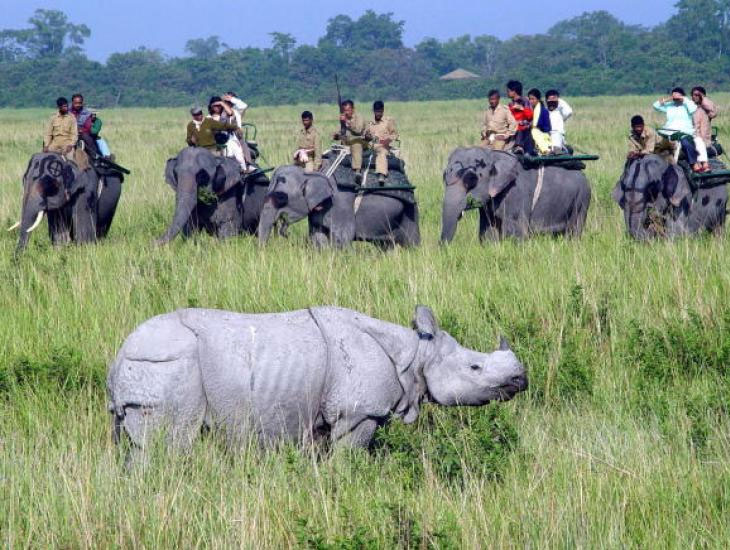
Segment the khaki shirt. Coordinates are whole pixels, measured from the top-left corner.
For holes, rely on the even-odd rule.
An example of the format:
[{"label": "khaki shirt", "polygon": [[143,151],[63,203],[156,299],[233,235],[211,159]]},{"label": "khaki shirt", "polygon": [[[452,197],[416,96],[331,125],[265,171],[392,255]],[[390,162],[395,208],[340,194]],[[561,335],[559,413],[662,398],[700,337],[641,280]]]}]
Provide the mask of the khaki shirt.
[{"label": "khaki shirt", "polygon": [[632,132],[629,136],[629,153],[638,153],[641,155],[653,154],[655,152],[657,140],[656,133],[650,128],[645,126],[644,130],[638,138]]},{"label": "khaki shirt", "polygon": [[197,146],[215,150],[217,146],[215,139],[215,133],[223,131],[232,131],[238,128],[237,124],[233,123],[227,123],[215,120],[210,117],[206,117],[203,121],[197,133]]},{"label": "khaki shirt", "polygon": [[56,113],[50,120],[45,133],[43,143],[45,147],[61,148],[69,146],[76,146],[78,139],[78,132],[77,123],[75,117],[70,113],[63,115]]},{"label": "khaki shirt", "polygon": [[358,138],[362,136],[367,126],[365,120],[357,112],[353,112],[353,117],[345,122],[347,130],[346,131],[346,139]]},{"label": "khaki shirt", "polygon": [[203,123],[198,123],[194,120],[191,120],[187,126],[187,132],[186,141],[189,146],[193,146],[197,145],[199,127]]},{"label": "khaki shirt", "polygon": [[482,134],[485,138],[492,134],[502,137],[509,138],[515,135],[517,130],[517,122],[507,106],[500,104],[494,110],[490,107],[485,111],[482,129]]},{"label": "khaki shirt", "polygon": [[301,128],[296,135],[296,150],[305,150],[309,153],[314,162],[315,168],[321,167],[322,159],[322,154],[321,137],[317,129],[313,125],[309,129]]},{"label": "khaki shirt", "polygon": [[378,122],[374,121],[369,122],[367,129],[367,133],[371,136],[378,139],[378,143],[381,140],[390,140],[391,142],[398,139],[399,135],[397,131],[396,124],[393,118],[385,116]]}]

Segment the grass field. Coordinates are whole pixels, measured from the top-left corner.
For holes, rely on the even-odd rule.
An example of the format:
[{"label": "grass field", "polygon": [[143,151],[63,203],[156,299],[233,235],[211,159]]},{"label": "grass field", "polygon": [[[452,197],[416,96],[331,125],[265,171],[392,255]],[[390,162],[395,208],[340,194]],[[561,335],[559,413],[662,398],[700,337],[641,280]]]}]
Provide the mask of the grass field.
[{"label": "grass field", "polygon": [[[636,244],[624,237],[622,217],[608,193],[621,172],[629,117],[637,112],[650,116],[651,97],[574,99],[576,116],[568,125],[572,143],[603,158],[586,170],[594,192],[585,235],[580,241],[545,238],[480,246],[474,213],[464,216],[452,246],[439,248],[441,176],[449,150],[478,140],[480,102],[470,101],[388,104],[399,123],[409,178],[418,188],[423,246],[384,254],[362,243],[345,252],[315,252],[306,245],[304,227],[262,249],[247,236],[222,243],[203,235],[159,249],[152,244],[172,217],[173,193],[162,178],[164,162],[183,146],[186,109],[104,111],[105,134],[120,162],[131,169],[110,238],[98,245],[52,249],[43,223],[20,262],[11,261],[17,235],[0,231],[0,544],[9,547],[281,548],[692,547],[723,548],[730,537],[730,314],[725,302],[730,286],[727,237]],[[531,389],[511,402],[478,409],[447,410],[428,406],[415,426],[394,423],[380,431],[374,451],[318,455],[290,448],[230,455],[214,434],[199,441],[190,457],[155,454],[148,468],[126,475],[110,436],[104,386],[106,367],[128,332],[148,317],[188,305],[251,312],[283,311],[318,304],[336,304],[407,325],[416,303],[430,304],[445,329],[467,346],[491,351],[503,332],[529,370]],[[19,217],[22,177],[29,155],[38,149],[48,110],[0,111],[0,225],[8,227]],[[258,125],[260,145],[270,164],[288,161],[300,106],[250,109],[248,119]],[[335,128],[333,108],[315,107],[320,129]],[[721,138],[730,145],[730,118],[720,116]],[[730,95],[719,95],[720,106],[728,104]]]}]

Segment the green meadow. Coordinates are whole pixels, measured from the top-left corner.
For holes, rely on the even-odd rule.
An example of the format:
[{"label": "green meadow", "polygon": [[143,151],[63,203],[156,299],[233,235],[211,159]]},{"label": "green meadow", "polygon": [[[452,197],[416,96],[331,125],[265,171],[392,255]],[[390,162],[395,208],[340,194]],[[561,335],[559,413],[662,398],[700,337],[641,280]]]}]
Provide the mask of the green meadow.
[{"label": "green meadow", "polygon": [[[466,212],[451,246],[439,246],[442,172],[451,149],[478,142],[482,101],[390,103],[385,108],[398,121],[407,173],[417,187],[423,244],[419,249],[382,252],[362,242],[345,251],[315,251],[307,244],[304,224],[294,227],[288,240],[277,238],[263,248],[247,235],[221,243],[205,234],[161,248],[153,244],[172,218],[174,195],[163,179],[164,162],[184,145],[186,108],[103,110],[104,132],[119,162],[131,170],[110,235],[97,245],[52,248],[44,220],[21,259],[12,260],[17,234],[4,231],[19,218],[23,176],[29,156],[40,149],[44,125],[52,110],[0,110],[0,545],[10,548],[493,548],[725,548],[730,540],[730,294],[729,243],[727,236],[638,244],[625,237],[622,214],[609,195],[622,170],[630,115],[640,113],[658,125],[649,97],[569,98],[577,113],[568,123],[569,140],[579,148],[602,156],[585,170],[594,194],[582,239],[547,238],[479,244],[476,212]],[[174,456],[155,448],[148,466],[126,473],[122,450],[112,443],[105,391],[106,369],[125,337],[146,318],[182,307],[209,307],[245,312],[285,311],[321,304],[346,306],[389,321],[409,324],[416,304],[431,305],[442,327],[467,346],[490,352],[504,333],[529,371],[530,389],[509,403],[451,410],[426,404],[417,423],[406,426],[396,420],[379,431],[372,451],[336,452],[284,447],[272,451],[254,447],[232,455],[214,431],[200,438],[189,456]],[[331,105],[250,108],[246,120],[257,124],[260,147],[270,166],[288,163],[301,110],[311,108],[321,131],[335,131],[336,111]],[[720,137],[730,147],[730,118],[720,114]],[[727,106],[730,93],[713,98]]]}]

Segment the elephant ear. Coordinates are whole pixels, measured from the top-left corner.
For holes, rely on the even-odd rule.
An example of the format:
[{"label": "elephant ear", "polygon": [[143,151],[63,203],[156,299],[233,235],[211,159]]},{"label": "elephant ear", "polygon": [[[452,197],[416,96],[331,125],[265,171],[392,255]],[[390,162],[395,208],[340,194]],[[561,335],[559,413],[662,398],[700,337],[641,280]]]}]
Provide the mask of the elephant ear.
[{"label": "elephant ear", "polygon": [[668,169],[671,169],[667,162],[657,155],[648,155],[641,160],[641,167],[646,175],[646,179],[650,184],[662,182]]},{"label": "elephant ear", "polygon": [[496,197],[504,191],[510,184],[516,180],[519,172],[519,161],[515,156],[509,153],[493,152],[492,155],[493,161],[490,166],[487,164],[489,171],[485,174],[488,179],[488,186],[487,190],[490,197],[492,198]]},{"label": "elephant ear", "polygon": [[224,158],[222,162],[216,168],[212,184],[212,189],[216,194],[221,195],[225,193],[237,185],[241,180],[240,164],[232,158]]},{"label": "elephant ear", "polygon": [[70,191],[75,190],[78,186],[74,184],[79,178],[79,174],[75,171],[70,163],[64,163],[62,170],[62,176],[64,188]]},{"label": "elephant ear", "polygon": [[686,199],[691,196],[691,190],[687,180],[683,172],[675,166],[670,165],[665,172],[662,179],[662,193],[670,202],[673,206],[678,207]]},{"label": "elephant ear", "polygon": [[171,158],[166,162],[165,173],[165,182],[169,185],[175,190],[177,189],[177,178],[175,169],[177,162],[177,158]]},{"label": "elephant ear", "polygon": [[623,188],[623,180],[620,180],[615,186],[612,191],[611,195],[614,201],[617,202],[620,208],[623,209],[625,204],[625,196]]},{"label": "elephant ear", "polygon": [[327,177],[321,174],[312,174],[305,179],[302,191],[309,210],[311,211],[325,201],[333,196],[333,192],[332,187]]}]

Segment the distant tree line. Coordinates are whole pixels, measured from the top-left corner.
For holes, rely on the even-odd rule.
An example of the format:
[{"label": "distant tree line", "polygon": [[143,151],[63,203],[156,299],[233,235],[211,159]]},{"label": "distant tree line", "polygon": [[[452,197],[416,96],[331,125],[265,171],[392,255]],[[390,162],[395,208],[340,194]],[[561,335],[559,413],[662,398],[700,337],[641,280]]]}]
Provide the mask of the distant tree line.
[{"label": "distant tree line", "polygon": [[[87,59],[81,47],[92,32],[87,26],[71,23],[62,11],[38,9],[29,20],[29,28],[0,30],[0,106],[29,106],[52,105],[56,96],[81,90],[95,106],[155,106],[188,104],[219,92],[233,90],[253,104],[335,101],[334,76],[338,72],[344,95],[362,99],[413,100],[482,97],[490,86],[502,88],[508,78],[519,78],[531,86],[554,87],[569,95],[589,95],[663,92],[674,85],[700,83],[711,89],[730,84],[730,0],[679,0],[675,12],[665,23],[652,28],[626,24],[604,11],[587,13],[554,25],[546,34],[520,35],[503,41],[489,35],[463,36],[443,42],[429,37],[412,48],[405,47],[402,39],[405,22],[393,19],[393,14],[368,11],[356,20],[341,14],[329,20],[324,34],[316,45],[298,45],[290,33],[272,32],[271,48],[231,48],[217,36],[188,40],[184,57],[167,57],[157,50],[142,48],[111,55],[105,64]],[[480,79],[445,82],[437,77],[460,67],[480,75]]]}]

